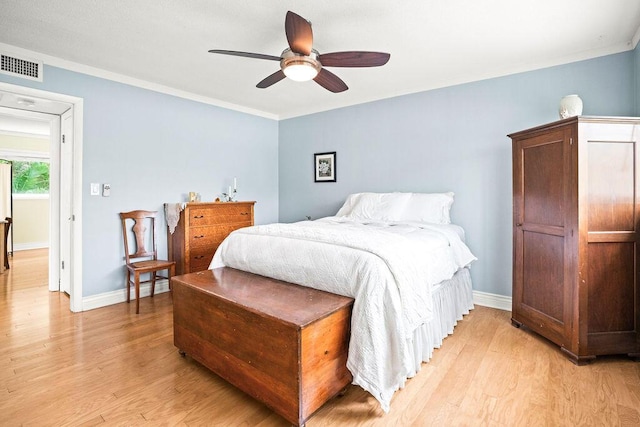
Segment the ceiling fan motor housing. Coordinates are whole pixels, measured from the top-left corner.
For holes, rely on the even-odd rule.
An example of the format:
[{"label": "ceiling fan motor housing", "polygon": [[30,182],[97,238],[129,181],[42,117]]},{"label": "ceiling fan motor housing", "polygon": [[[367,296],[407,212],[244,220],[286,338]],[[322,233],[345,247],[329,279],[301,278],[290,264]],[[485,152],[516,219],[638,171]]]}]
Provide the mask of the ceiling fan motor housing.
[{"label": "ceiling fan motor housing", "polygon": [[[294,80],[304,81],[312,79],[320,72],[322,65],[318,59],[319,53],[314,49],[312,49],[309,55],[305,55],[293,52],[289,47],[282,52],[280,65],[283,72],[290,78]],[[300,77],[298,77],[298,73],[301,73]]]}]

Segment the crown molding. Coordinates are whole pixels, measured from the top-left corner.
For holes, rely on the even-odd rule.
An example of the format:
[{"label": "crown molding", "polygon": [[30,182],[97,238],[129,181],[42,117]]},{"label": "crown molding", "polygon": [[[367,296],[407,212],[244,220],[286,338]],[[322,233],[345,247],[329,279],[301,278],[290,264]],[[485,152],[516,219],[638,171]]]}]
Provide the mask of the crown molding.
[{"label": "crown molding", "polygon": [[[280,119],[277,115],[208,97],[177,89],[117,73],[67,60],[49,55],[21,48],[11,45],[0,43],[0,50],[15,54],[17,56],[24,56],[40,60],[47,65],[101,78],[173,96],[244,113],[275,120]],[[46,76],[44,78],[46,82]]]}]

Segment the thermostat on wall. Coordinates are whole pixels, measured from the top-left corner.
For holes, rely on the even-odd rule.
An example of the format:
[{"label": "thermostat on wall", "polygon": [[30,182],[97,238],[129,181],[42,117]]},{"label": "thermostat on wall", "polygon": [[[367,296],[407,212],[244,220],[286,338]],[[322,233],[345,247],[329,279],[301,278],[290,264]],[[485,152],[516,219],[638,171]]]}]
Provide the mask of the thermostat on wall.
[{"label": "thermostat on wall", "polygon": [[111,190],[110,184],[103,184],[103,188],[102,195],[104,197],[109,197],[110,195],[110,188]]}]

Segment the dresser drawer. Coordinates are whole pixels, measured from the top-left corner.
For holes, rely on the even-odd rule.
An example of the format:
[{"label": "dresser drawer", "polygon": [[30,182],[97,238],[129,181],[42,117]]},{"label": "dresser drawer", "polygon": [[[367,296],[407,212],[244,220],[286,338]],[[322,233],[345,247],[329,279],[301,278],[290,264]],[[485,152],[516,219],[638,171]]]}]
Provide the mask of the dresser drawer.
[{"label": "dresser drawer", "polygon": [[239,228],[250,226],[250,221],[245,223],[227,224],[223,224],[215,226],[209,226],[193,227],[190,231],[189,246],[193,248],[200,247],[210,247],[215,244],[216,246],[221,242],[233,231]]},{"label": "dresser drawer", "polygon": [[227,205],[223,205],[218,208],[211,209],[203,208],[190,208],[190,214],[189,223],[190,227],[197,226],[211,225],[245,222],[251,223],[252,219],[252,206],[245,204],[231,204]]},{"label": "dresser drawer", "polygon": [[210,264],[216,249],[217,249],[217,244],[213,249],[209,250],[205,250],[204,248],[192,250],[190,256],[190,271],[193,272],[207,270]]},{"label": "dresser drawer", "polygon": [[206,247],[210,247],[215,244],[218,244],[234,229],[229,226],[225,226],[221,225],[222,226],[195,227],[190,230],[189,243],[189,247],[193,248]]}]

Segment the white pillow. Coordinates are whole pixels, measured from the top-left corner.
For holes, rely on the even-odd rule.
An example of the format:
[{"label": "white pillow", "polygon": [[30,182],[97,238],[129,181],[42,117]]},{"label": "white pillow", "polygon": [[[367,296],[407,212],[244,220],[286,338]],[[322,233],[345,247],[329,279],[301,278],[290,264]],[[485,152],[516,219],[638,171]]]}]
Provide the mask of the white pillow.
[{"label": "white pillow", "polygon": [[342,207],[335,216],[342,216],[354,219],[363,220],[400,221],[405,207],[412,194],[409,193],[357,193],[349,196]]},{"label": "white pillow", "polygon": [[346,216],[348,216],[351,211],[352,211],[357,199],[359,198],[362,193],[356,193],[348,196],[343,205],[336,214],[335,216],[341,217]]},{"label": "white pillow", "polygon": [[438,224],[450,224],[450,209],[454,200],[454,192],[448,192],[446,193],[411,193],[409,198],[406,204],[400,220],[405,221],[416,221],[433,223]]}]

